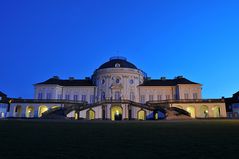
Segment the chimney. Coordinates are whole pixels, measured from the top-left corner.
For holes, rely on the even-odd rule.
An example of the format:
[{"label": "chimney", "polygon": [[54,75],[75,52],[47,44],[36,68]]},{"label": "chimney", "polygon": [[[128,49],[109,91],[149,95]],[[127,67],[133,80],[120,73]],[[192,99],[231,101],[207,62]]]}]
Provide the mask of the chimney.
[{"label": "chimney", "polygon": [[59,76],[53,76],[53,79],[59,79]]},{"label": "chimney", "polygon": [[74,80],[76,78],[72,77],[69,77],[69,80]]},{"label": "chimney", "polygon": [[85,80],[90,80],[90,77],[85,77]]},{"label": "chimney", "polygon": [[185,78],[182,76],[178,76],[175,78],[180,79]]}]

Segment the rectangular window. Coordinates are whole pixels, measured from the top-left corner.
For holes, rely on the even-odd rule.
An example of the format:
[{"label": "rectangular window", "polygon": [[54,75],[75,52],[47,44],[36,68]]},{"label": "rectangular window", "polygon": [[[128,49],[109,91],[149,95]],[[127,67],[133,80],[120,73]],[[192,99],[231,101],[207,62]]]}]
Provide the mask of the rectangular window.
[{"label": "rectangular window", "polygon": [[86,95],[82,95],[82,101],[86,101]]},{"label": "rectangular window", "polygon": [[157,95],[157,99],[158,101],[162,100],[162,95]]},{"label": "rectangular window", "polygon": [[101,95],[101,101],[104,101],[106,99],[105,94],[105,92],[102,92]]},{"label": "rectangular window", "polygon": [[94,95],[91,95],[90,98],[90,103],[94,103]]},{"label": "rectangular window", "polygon": [[166,100],[169,100],[170,99],[170,95],[166,95]]},{"label": "rectangular window", "polygon": [[197,93],[193,93],[193,99],[198,99],[198,94]]},{"label": "rectangular window", "polygon": [[43,99],[43,94],[42,93],[38,93],[38,99]]},{"label": "rectangular window", "polygon": [[58,94],[57,97],[57,99],[62,99],[62,94]]},{"label": "rectangular window", "polygon": [[46,99],[51,99],[51,93],[47,93]]},{"label": "rectangular window", "polygon": [[115,93],[115,98],[116,100],[120,100],[120,93],[121,92],[117,91]]},{"label": "rectangular window", "polygon": [[66,94],[65,97],[66,100],[70,100],[70,95],[68,94]]},{"label": "rectangular window", "polygon": [[140,101],[141,103],[145,103],[145,96],[143,95],[140,96]]},{"label": "rectangular window", "polygon": [[130,92],[130,100],[133,101],[135,100],[134,92]]},{"label": "rectangular window", "polygon": [[153,101],[154,99],[153,100],[153,95],[149,95],[149,101]]},{"label": "rectangular window", "polygon": [[189,97],[188,93],[185,93],[184,95],[184,99],[189,99]]},{"label": "rectangular window", "polygon": [[78,95],[74,95],[74,98],[73,96],[74,101],[78,101]]}]

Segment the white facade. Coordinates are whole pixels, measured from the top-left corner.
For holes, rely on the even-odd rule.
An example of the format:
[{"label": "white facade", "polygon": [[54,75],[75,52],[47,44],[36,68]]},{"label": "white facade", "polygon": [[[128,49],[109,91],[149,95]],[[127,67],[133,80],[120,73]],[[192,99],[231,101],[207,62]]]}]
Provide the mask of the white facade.
[{"label": "white facade", "polygon": [[[200,100],[202,99],[201,84],[192,82],[180,76],[173,79],[168,79],[164,78],[153,80],[149,79],[144,72],[139,69],[134,65],[125,59],[119,58],[114,58],[104,64],[97,69],[91,77],[83,80],[78,80],[71,78],[68,80],[62,80],[57,77],[54,77],[42,83],[35,84],[35,99],[40,100],[62,100],[79,102],[77,101],[85,101],[89,104],[93,104],[101,101],[114,100],[127,100],[139,103],[145,104],[150,101],[158,101],[158,102],[174,100]],[[120,115],[122,119],[126,119],[130,118],[135,119],[146,119],[146,117],[153,113],[151,110],[144,109],[139,107],[131,106],[128,104],[111,104],[107,104],[101,105],[77,112],[73,111],[68,114],[67,117],[75,117],[77,113],[77,118],[103,119],[101,118],[114,120],[116,118],[115,114]],[[47,107],[46,111],[54,107],[62,107],[61,103],[56,104],[52,103],[35,103],[31,104],[27,103],[24,104],[18,103],[11,104],[10,117],[39,117],[43,112],[39,110],[43,105]],[[201,106],[206,105],[208,109],[208,113],[207,117],[226,117],[225,105],[223,102],[215,103],[206,103],[204,102],[195,104],[191,101],[190,102],[181,104],[180,108],[181,108],[189,112],[193,118],[198,117],[203,117],[202,112],[199,110]],[[212,110],[216,105],[218,109],[219,115],[213,115]],[[21,106],[21,113],[17,112],[16,105]],[[180,105],[171,104],[170,106],[178,107]],[[33,111],[30,115],[25,113],[28,111]],[[190,110],[188,110],[189,107],[193,109],[194,113]],[[32,110],[26,109],[32,106]]]}]

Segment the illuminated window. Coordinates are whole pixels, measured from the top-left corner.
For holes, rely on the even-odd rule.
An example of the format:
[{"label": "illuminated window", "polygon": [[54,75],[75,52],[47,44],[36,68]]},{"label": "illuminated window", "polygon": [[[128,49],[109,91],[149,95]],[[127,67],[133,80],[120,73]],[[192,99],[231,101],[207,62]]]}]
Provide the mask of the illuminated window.
[{"label": "illuminated window", "polygon": [[145,111],[141,110],[139,111],[138,112],[138,120],[145,120]]}]

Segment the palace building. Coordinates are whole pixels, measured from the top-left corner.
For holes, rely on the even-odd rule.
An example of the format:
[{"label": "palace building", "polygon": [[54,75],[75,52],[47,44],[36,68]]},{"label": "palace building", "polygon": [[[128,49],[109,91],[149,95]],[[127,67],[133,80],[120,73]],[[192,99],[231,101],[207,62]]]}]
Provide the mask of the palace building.
[{"label": "palace building", "polygon": [[68,79],[60,79],[57,75],[43,82],[38,83],[34,85],[35,92],[34,99],[20,99],[12,98],[9,106],[7,116],[12,117],[37,118],[67,118],[93,120],[146,120],[169,119],[211,118],[222,118],[226,117],[226,111],[224,99],[202,99],[202,85],[198,83],[190,81],[182,76],[175,77],[174,79],[169,79],[162,77],[159,79],[152,79],[135,65],[130,62],[125,58],[121,57],[113,57],[95,70],[92,76],[84,79],[76,79],[72,77]]}]

